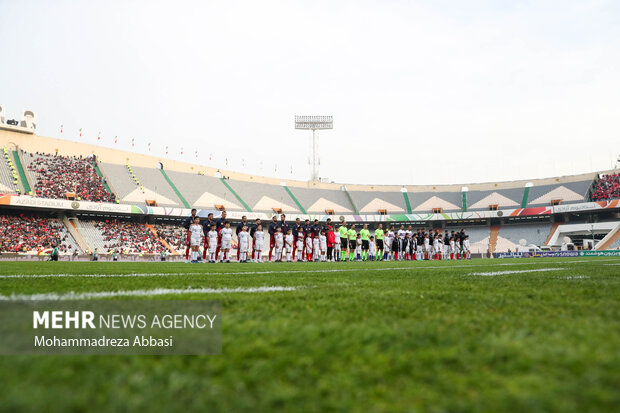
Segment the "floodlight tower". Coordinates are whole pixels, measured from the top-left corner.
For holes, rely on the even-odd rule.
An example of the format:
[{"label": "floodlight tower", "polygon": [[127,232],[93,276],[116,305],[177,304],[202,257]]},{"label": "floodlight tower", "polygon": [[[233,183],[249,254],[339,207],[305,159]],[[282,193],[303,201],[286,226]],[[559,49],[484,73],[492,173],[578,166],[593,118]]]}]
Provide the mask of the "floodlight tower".
[{"label": "floodlight tower", "polygon": [[311,173],[311,180],[318,180],[318,167],[319,163],[317,149],[317,145],[316,130],[322,130],[333,129],[333,116],[295,116],[295,129],[308,130],[312,130],[312,150]]}]

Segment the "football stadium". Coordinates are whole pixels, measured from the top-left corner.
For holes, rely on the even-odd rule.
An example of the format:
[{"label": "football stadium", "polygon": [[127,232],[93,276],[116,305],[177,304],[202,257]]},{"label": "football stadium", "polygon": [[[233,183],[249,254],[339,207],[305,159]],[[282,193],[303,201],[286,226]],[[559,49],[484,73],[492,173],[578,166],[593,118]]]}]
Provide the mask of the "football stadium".
[{"label": "football stadium", "polygon": [[[360,167],[344,150],[330,159],[330,143],[344,138],[350,118],[329,100],[337,91],[324,92],[329,114],[319,104],[301,105],[290,99],[291,112],[281,113],[287,138],[274,145],[265,137],[233,139],[246,125],[222,121],[219,127],[231,134],[218,137],[193,119],[186,135],[148,118],[128,120],[119,135],[97,132],[115,121],[114,112],[93,114],[93,125],[65,127],[49,100],[11,88],[0,106],[0,354],[0,411],[284,411],[487,412],[509,411],[606,412],[618,410],[620,391],[620,155],[591,167],[567,168],[576,159],[620,147],[589,142],[566,144],[558,136],[548,144],[564,156],[536,153],[560,172],[536,174],[535,161],[483,143],[473,152],[448,143],[443,146],[400,146],[387,135],[359,150],[371,157],[408,160],[377,165],[387,171],[373,180],[363,173],[337,174]],[[407,6],[371,3],[358,6],[369,21],[397,22],[396,9],[413,13]],[[462,178],[461,167],[492,158],[495,165],[510,164],[516,156],[519,169],[481,167],[471,182]],[[53,95],[62,108],[89,113],[103,107]],[[411,15],[457,19],[455,11],[423,7]],[[235,16],[240,11],[206,10],[192,5],[206,20]],[[120,107],[145,106],[160,96],[131,95]],[[58,10],[94,24],[93,9],[69,10],[58,4]],[[192,88],[202,81],[197,73],[174,61],[174,71],[187,76]],[[254,10],[260,16],[294,11],[266,4]],[[151,41],[133,33],[117,35],[142,47]],[[106,88],[89,77],[89,93],[101,93],[104,106]],[[249,116],[242,109],[222,107],[219,116]],[[604,5],[594,11],[620,16],[616,7]],[[263,169],[276,153],[288,161]],[[542,11],[501,9],[501,16]],[[355,7],[338,5],[332,13],[354,12]],[[433,169],[424,179],[415,179],[417,169]],[[252,98],[252,89],[225,91]],[[286,146],[287,139],[308,142],[309,146]],[[287,48],[280,38],[265,50]],[[132,138],[143,127],[153,138]],[[537,153],[538,134],[525,150]],[[53,12],[57,6],[34,2],[34,6]],[[257,103],[256,110],[268,118],[270,109]],[[479,158],[461,160],[461,153],[479,153]],[[618,90],[617,83],[604,92],[594,87],[601,96]],[[218,124],[217,114],[204,114],[205,120]],[[226,47],[232,39],[207,40]],[[317,27],[331,33],[331,20]],[[383,84],[384,79],[368,77],[370,84]],[[318,13],[298,4],[300,13]],[[554,37],[541,32],[532,41]],[[589,9],[584,19],[598,22]],[[36,102],[17,111],[23,100]],[[325,167],[335,179],[321,177]],[[19,12],[7,6],[6,17]],[[38,82],[53,82],[41,73]],[[165,15],[170,9],[151,6]],[[462,61],[484,59],[478,54]]]}]

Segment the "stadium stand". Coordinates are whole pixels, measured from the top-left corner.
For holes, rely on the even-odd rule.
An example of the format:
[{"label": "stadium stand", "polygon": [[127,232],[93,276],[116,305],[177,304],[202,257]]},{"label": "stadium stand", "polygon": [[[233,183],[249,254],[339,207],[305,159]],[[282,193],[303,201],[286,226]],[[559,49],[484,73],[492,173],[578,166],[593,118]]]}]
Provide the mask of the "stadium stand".
[{"label": "stadium stand", "polygon": [[115,202],[115,195],[108,192],[103,183],[102,178],[98,176],[92,164],[93,160],[79,156],[65,156],[40,153],[35,154],[23,152],[22,155],[34,186],[33,196],[56,199],[68,199],[68,193],[74,193],[76,199],[97,202]]},{"label": "stadium stand", "polygon": [[245,209],[236,198],[218,178],[213,177],[200,174],[195,174],[173,171],[166,171],[169,177],[183,195],[190,205],[197,208],[206,209],[216,209],[216,205],[224,206],[226,210],[235,211],[241,211]]},{"label": "stadium stand", "polygon": [[63,254],[70,253],[77,249],[80,253],[79,247],[62,222],[54,218],[46,218],[34,215],[27,215],[23,214],[15,215],[3,215],[0,215],[0,252],[11,252],[34,253],[45,249],[50,248],[54,245],[58,246],[59,252]]},{"label": "stadium stand", "polygon": [[353,210],[345,192],[341,190],[335,190],[316,188],[288,187],[294,195],[304,207],[309,214],[318,214],[322,215],[326,214],[326,210],[333,210],[335,214],[352,214]]},{"label": "stadium stand", "polygon": [[80,221],[78,228],[92,249],[96,248],[102,253],[106,253],[115,251],[130,254],[156,254],[166,250],[156,237],[144,224],[114,219],[108,219],[106,220],[90,220]]},{"label": "stadium stand", "polygon": [[413,212],[424,213],[432,213],[433,209],[437,208],[441,208],[443,212],[461,211],[462,207],[462,192],[417,192],[409,190],[408,194],[411,204]]},{"label": "stadium stand", "polygon": [[157,168],[132,167],[128,164],[122,165],[100,162],[99,166],[102,172],[107,178],[113,189],[117,193],[120,203],[144,204],[148,199],[156,202],[158,206],[172,206],[177,207],[182,206],[182,202]]},{"label": "stadium stand", "polygon": [[487,190],[479,190],[469,191],[466,193],[467,209],[488,210],[490,205],[497,205],[498,209],[507,208],[519,208],[523,197],[524,188],[505,188],[507,189]]},{"label": "stadium stand", "polygon": [[[522,224],[512,224],[504,225],[500,228],[498,241],[498,245],[496,248],[496,252],[505,252],[509,247],[513,252],[517,246],[520,245],[520,240],[524,239],[527,245],[533,244],[539,246],[544,244],[552,227],[552,223],[524,223]],[[505,249],[499,248],[500,240],[502,245],[506,245]]]},{"label": "stadium stand", "polygon": [[187,231],[183,228],[177,225],[165,224],[154,224],[153,226],[157,233],[159,237],[167,242],[169,246],[180,254],[184,253],[186,247],[186,243],[185,245]]},{"label": "stadium stand", "polygon": [[594,183],[591,193],[591,200],[598,201],[614,199],[620,198],[620,173],[609,174],[601,175],[599,179]]},{"label": "stadium stand", "polygon": [[561,184],[554,184],[538,186],[533,186],[530,190],[528,206],[547,205],[551,205],[551,201],[561,201],[562,204],[580,202],[584,202],[592,182],[590,179],[586,181],[568,182]]},{"label": "stadium stand", "polygon": [[608,247],[606,248],[611,250],[616,249],[620,249],[620,238],[618,238]]},{"label": "stadium stand", "polygon": [[301,212],[284,188],[280,185],[272,185],[261,183],[246,182],[237,180],[228,180],[227,183],[243,200],[248,205],[252,211],[270,212],[273,213],[275,209],[281,209],[283,213],[301,213]]},{"label": "stadium stand", "polygon": [[378,214],[380,210],[386,210],[388,214],[395,214],[406,213],[406,205],[403,196],[401,192],[371,191],[348,191],[358,209],[359,209],[360,214]]}]

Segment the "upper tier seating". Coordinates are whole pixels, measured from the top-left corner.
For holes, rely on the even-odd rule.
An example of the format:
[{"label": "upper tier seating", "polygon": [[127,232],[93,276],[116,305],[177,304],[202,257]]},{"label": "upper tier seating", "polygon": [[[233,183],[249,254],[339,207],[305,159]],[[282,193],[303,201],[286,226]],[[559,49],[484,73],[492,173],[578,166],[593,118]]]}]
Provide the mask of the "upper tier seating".
[{"label": "upper tier seating", "polygon": [[104,186],[102,178],[97,175],[91,159],[81,157],[54,155],[38,153],[34,154],[22,152],[24,162],[34,184],[33,195],[39,197],[59,199],[67,199],[67,193],[75,193],[76,199],[97,202],[115,202],[115,194],[110,194]]},{"label": "upper tier seating", "polygon": [[620,198],[620,173],[615,173],[613,174],[605,175],[601,175],[600,179],[596,183],[593,188],[591,198],[594,201],[599,201],[604,200],[615,199]]},{"label": "upper tier seating", "polygon": [[528,206],[551,205],[551,201],[559,200],[562,204],[584,202],[588,191],[592,183],[592,180],[583,181],[549,185],[533,186],[530,190],[528,200]]},{"label": "upper tier seating", "polygon": [[210,176],[172,171],[167,171],[168,176],[192,207],[203,209],[215,209],[215,205],[221,205],[230,211],[242,211],[244,208],[231,191],[217,178]]}]

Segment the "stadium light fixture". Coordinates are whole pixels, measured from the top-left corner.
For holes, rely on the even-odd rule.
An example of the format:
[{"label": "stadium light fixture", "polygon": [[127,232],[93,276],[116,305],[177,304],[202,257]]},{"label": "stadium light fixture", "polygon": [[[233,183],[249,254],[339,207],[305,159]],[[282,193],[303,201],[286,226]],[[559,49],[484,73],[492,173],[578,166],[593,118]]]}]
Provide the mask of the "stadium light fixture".
[{"label": "stadium light fixture", "polygon": [[318,180],[318,167],[320,163],[317,151],[317,145],[316,130],[326,130],[333,129],[333,116],[311,116],[305,115],[303,116],[295,116],[295,129],[308,130],[312,130],[312,147],[311,170],[311,180],[315,181]]}]

